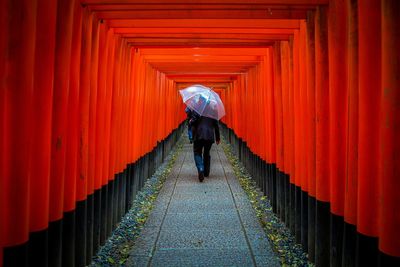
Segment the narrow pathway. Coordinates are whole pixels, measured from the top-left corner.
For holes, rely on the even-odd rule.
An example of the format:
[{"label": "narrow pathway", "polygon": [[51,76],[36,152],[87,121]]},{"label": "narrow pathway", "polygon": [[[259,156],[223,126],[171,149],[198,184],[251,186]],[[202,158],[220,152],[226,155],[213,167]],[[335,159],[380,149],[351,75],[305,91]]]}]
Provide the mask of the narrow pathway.
[{"label": "narrow pathway", "polygon": [[127,266],[269,266],[279,266],[279,262],[272,250],[265,234],[245,193],[241,187],[221,147],[214,144],[211,151],[211,169],[210,176],[201,184],[198,180],[193,158],[191,144],[186,144],[179,156],[156,201],[155,206],[149,217],[143,230],[138,238],[127,262]]}]

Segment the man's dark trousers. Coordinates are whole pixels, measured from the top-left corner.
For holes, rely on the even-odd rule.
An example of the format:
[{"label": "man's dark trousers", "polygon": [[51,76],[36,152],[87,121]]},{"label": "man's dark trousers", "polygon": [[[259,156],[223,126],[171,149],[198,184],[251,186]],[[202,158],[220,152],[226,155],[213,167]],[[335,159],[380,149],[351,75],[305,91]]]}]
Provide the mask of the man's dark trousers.
[{"label": "man's dark trousers", "polygon": [[207,140],[195,140],[193,145],[194,157],[196,165],[197,168],[199,173],[203,172],[206,177],[209,175],[210,169],[210,150],[213,143],[213,141]]}]

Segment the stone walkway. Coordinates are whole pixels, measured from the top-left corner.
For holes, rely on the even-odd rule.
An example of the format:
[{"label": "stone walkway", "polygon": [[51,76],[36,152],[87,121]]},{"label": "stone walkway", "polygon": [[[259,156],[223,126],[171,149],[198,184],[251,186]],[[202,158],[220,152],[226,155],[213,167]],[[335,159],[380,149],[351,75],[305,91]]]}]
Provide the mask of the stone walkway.
[{"label": "stone walkway", "polygon": [[279,266],[279,261],[272,250],[265,234],[245,193],[241,187],[221,147],[214,144],[211,151],[211,168],[210,177],[206,178],[202,184],[198,180],[191,145],[186,143],[180,154],[156,201],[155,206],[138,238],[127,262],[127,266],[268,266]]}]

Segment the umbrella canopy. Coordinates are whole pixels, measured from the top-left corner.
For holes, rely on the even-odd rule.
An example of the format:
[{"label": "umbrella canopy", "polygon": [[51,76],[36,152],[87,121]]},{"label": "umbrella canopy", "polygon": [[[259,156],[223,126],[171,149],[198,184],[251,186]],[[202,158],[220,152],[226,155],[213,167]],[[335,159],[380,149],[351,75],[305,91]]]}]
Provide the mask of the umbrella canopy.
[{"label": "umbrella canopy", "polygon": [[200,115],[218,120],[222,118],[225,114],[225,109],[223,104],[218,94],[210,88],[200,85],[193,85],[179,91],[183,99],[183,101],[188,107],[196,112]]}]

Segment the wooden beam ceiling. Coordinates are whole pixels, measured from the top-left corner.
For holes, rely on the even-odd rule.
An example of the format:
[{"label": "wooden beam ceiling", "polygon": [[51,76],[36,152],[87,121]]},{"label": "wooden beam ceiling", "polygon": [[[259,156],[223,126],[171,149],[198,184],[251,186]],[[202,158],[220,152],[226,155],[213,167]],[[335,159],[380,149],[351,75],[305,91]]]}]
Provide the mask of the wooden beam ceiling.
[{"label": "wooden beam ceiling", "polygon": [[257,65],[266,54],[268,49],[277,41],[290,39],[300,27],[300,20],[306,19],[308,11],[315,9],[319,5],[327,5],[330,0],[81,0],[82,5],[88,7],[95,15],[96,19],[101,19],[111,28],[137,50],[152,67],[159,70],[181,85],[186,85],[192,83],[212,83],[215,88],[219,83],[221,88],[225,88],[240,75]]}]

